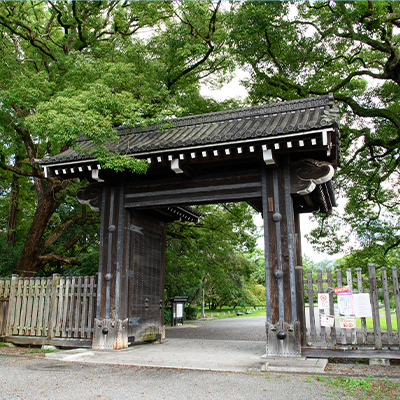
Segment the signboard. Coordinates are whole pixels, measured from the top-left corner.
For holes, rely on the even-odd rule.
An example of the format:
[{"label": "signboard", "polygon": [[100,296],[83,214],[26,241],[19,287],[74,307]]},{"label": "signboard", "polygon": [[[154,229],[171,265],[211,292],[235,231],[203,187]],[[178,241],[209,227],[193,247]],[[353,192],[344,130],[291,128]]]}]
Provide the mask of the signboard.
[{"label": "signboard", "polygon": [[175,317],[178,318],[183,318],[183,313],[184,307],[183,303],[177,303],[176,306],[176,313]]},{"label": "signboard", "polygon": [[335,323],[335,319],[334,316],[328,315],[321,315],[320,318],[320,323],[321,327],[334,327]]},{"label": "signboard", "polygon": [[356,327],[356,318],[354,317],[344,317],[346,318],[340,317],[340,328],[349,329],[355,329]]},{"label": "signboard", "polygon": [[345,316],[353,315],[354,314],[353,309],[353,292],[347,292],[343,293],[339,293],[337,297],[338,297],[339,314]]},{"label": "signboard", "polygon": [[358,294],[353,294],[353,307],[355,316],[359,318],[364,317],[369,318],[367,317],[372,317],[372,312],[369,293],[360,293]]},{"label": "signboard", "polygon": [[344,286],[342,287],[334,288],[334,293],[338,294],[339,293],[349,292],[349,290],[350,290],[348,286]]},{"label": "signboard", "polygon": [[318,309],[329,309],[329,295],[326,293],[318,293]]}]

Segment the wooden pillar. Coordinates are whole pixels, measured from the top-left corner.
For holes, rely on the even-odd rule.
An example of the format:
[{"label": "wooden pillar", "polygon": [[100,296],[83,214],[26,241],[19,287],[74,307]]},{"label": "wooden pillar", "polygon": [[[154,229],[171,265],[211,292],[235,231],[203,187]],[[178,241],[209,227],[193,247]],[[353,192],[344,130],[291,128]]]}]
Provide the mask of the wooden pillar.
[{"label": "wooden pillar", "polygon": [[97,306],[92,347],[96,349],[119,349],[128,347],[128,320],[126,314],[125,299],[127,295],[124,284],[127,272],[127,252],[128,236],[129,212],[123,208],[124,194],[124,184],[119,184],[112,186],[104,184],[102,188],[101,210],[100,246],[97,296]]},{"label": "wooden pillar", "polygon": [[300,214],[298,209],[294,208],[294,219],[295,237],[296,259],[296,265],[295,269],[296,277],[296,292],[297,310],[297,314],[298,320],[300,324],[300,328],[301,346],[305,347],[306,343],[306,322],[305,313],[304,290],[303,276],[302,255],[301,239],[300,220]]},{"label": "wooden pillar", "polygon": [[117,349],[126,348],[129,342],[161,339],[165,337],[163,316],[164,310],[165,249],[166,237],[166,228],[163,222],[153,218],[147,217],[144,213],[134,212],[124,207],[125,188],[123,182],[112,185],[94,183],[84,189],[80,189],[77,194],[78,200],[82,203],[90,205],[92,209],[101,210],[100,242],[96,314],[92,347],[96,349]]},{"label": "wooden pillar", "polygon": [[277,167],[262,168],[264,234],[265,246],[265,261],[267,300],[267,319],[266,323],[267,345],[267,356],[300,357],[300,326],[297,315],[296,281],[295,274],[295,265],[297,260],[295,244],[295,233],[293,204],[290,192],[290,180],[289,165],[287,161],[282,167]]}]

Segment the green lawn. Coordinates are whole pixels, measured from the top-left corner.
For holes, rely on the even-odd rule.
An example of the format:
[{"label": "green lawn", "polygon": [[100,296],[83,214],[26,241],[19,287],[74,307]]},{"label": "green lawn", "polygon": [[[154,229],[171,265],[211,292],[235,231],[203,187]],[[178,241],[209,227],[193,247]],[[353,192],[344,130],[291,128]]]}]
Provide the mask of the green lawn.
[{"label": "green lawn", "polygon": [[[387,326],[386,319],[385,315],[380,314],[380,325],[382,330],[387,330]],[[391,317],[392,329],[393,331],[397,331],[398,327],[397,326],[397,319],[395,315],[392,315]],[[366,318],[366,324],[368,329],[373,329],[373,319],[371,318]],[[361,327],[361,319],[359,318],[358,317],[356,322],[358,327]]]},{"label": "green lawn", "polygon": [[[247,308],[247,310],[251,312],[248,314],[245,313],[246,309],[238,308],[234,309],[231,307],[223,307],[222,310],[210,310],[206,309],[205,312],[206,317],[210,317],[211,313],[213,318],[232,318],[247,317],[252,316],[250,317],[261,316],[265,316],[266,312],[265,308],[263,308],[257,307],[257,310],[254,310],[254,308]],[[243,313],[242,315],[237,315],[235,314],[239,311]],[[228,315],[228,311],[230,312]]]}]

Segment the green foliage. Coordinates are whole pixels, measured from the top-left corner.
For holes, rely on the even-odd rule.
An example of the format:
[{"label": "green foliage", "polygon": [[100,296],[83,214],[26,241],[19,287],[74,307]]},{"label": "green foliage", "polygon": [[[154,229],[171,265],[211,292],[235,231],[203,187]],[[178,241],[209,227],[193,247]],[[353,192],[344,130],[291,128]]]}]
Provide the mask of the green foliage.
[{"label": "green foliage", "polygon": [[[0,169],[1,173],[0,194],[0,213],[4,221],[16,220],[16,227],[2,226],[0,242],[10,249],[3,258],[4,275],[12,272],[12,265],[18,257],[17,270],[21,273],[30,272],[43,274],[60,273],[91,273],[97,266],[95,246],[98,242],[98,219],[70,198],[82,184],[46,177],[36,159],[57,154],[71,147],[98,159],[103,168],[142,174],[148,170],[148,163],[106,149],[116,138],[115,126],[160,123],[175,116],[219,110],[223,107],[237,105],[234,101],[220,105],[209,99],[202,98],[199,93],[201,78],[220,83],[227,79],[234,64],[225,47],[227,36],[225,17],[219,3],[207,2],[38,2],[0,2]],[[91,144],[79,141],[83,135]],[[16,200],[10,201],[12,192],[16,195]],[[10,232],[15,232],[15,237],[10,241]]]},{"label": "green foliage", "polygon": [[7,245],[5,235],[0,235],[0,277],[10,277],[13,273],[17,262],[20,255],[22,244],[20,243],[16,246],[10,247]]},{"label": "green foliage", "polygon": [[314,217],[320,224],[309,237],[316,248],[333,254],[347,250],[350,254],[354,240],[372,257],[377,255],[380,262],[387,262],[387,257],[395,254],[400,245],[399,182],[400,116],[399,90],[400,80],[398,72],[400,59],[399,36],[397,31],[400,6],[398,2],[382,1],[377,2],[347,1],[316,2],[312,1],[296,2],[276,2],[261,1],[233,3],[231,14],[231,27],[230,35],[232,54],[239,64],[249,72],[250,77],[243,82],[249,91],[249,97],[253,105],[280,100],[289,100],[332,92],[341,112],[341,149],[342,165],[335,178],[335,189],[346,204],[344,211],[328,217],[321,215]]},{"label": "green foliage", "polygon": [[190,305],[184,307],[184,315],[185,319],[190,320],[194,320],[197,318],[198,312],[198,307]]},{"label": "green foliage", "polygon": [[256,246],[257,228],[254,224],[252,217],[253,212],[248,204],[240,203],[238,204],[222,204],[214,206],[202,206],[198,209],[206,215],[196,224],[179,223],[169,224],[167,232],[166,269],[165,289],[168,297],[179,295],[185,295],[189,297],[189,302],[194,305],[200,300],[203,288],[205,291],[205,300],[214,307],[226,305],[237,305],[242,306],[260,303],[252,291],[256,283],[252,275],[255,269],[254,264],[245,257],[245,253],[254,251]]}]

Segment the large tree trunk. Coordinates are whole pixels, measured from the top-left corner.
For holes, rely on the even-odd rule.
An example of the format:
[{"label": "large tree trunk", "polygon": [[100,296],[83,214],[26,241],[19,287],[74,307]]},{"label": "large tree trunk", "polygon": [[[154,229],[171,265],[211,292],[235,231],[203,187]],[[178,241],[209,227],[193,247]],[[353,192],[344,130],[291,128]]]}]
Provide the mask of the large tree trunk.
[{"label": "large tree trunk", "polygon": [[56,198],[56,193],[62,189],[62,184],[49,181],[47,188],[39,201],[31,226],[28,233],[26,241],[16,267],[15,273],[21,276],[35,276],[36,273],[41,264],[39,257],[42,252],[42,242],[44,233],[49,220],[59,205],[59,202]]},{"label": "large tree trunk", "polygon": [[12,247],[15,245],[16,237],[17,215],[18,211],[19,197],[19,180],[17,176],[13,174],[12,178],[10,198],[10,202],[8,215],[7,228],[7,234],[6,239],[8,247]]}]

